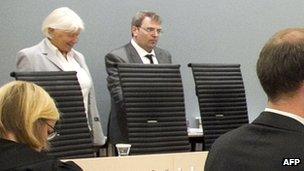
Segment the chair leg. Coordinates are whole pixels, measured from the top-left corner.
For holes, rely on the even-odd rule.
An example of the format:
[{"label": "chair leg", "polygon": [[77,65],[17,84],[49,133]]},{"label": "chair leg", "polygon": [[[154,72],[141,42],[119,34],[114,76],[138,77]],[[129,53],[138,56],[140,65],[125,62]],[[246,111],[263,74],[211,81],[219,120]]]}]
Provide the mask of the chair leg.
[{"label": "chair leg", "polygon": [[205,151],[206,149],[205,143],[205,139],[203,137],[202,144],[202,151]]},{"label": "chair leg", "polygon": [[107,141],[105,144],[101,146],[96,146],[95,149],[97,158],[98,157],[105,157],[109,156],[109,149],[108,151],[109,147],[108,148],[109,145]]},{"label": "chair leg", "polygon": [[116,148],[115,145],[109,143],[107,149],[108,156],[118,156],[118,153]]}]

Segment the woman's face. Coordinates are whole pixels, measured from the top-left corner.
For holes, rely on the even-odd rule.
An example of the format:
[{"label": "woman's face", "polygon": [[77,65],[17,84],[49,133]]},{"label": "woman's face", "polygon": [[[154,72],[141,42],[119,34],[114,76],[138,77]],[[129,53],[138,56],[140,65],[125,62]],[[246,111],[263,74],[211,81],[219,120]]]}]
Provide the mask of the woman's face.
[{"label": "woman's face", "polygon": [[51,40],[50,40],[53,45],[57,47],[60,52],[65,56],[67,53],[71,51],[71,50],[78,41],[80,33],[80,30],[79,30],[75,32],[69,32],[62,30],[58,29],[54,29],[50,28],[49,31],[49,33],[51,36],[52,37]]}]

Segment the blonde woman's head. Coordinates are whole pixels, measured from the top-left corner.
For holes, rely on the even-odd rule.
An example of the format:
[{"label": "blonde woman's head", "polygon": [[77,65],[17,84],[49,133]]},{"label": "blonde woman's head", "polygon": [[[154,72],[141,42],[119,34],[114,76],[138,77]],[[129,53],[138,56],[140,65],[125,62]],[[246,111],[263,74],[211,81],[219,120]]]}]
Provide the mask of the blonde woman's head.
[{"label": "blonde woman's head", "polygon": [[48,149],[48,144],[47,138],[49,127],[48,129],[48,124],[54,125],[59,118],[59,113],[57,109],[53,100],[45,90],[36,84],[22,81],[14,81],[5,85],[0,88],[0,138],[7,138],[8,134],[14,135],[14,140],[19,143],[27,144],[32,148],[37,150]]}]

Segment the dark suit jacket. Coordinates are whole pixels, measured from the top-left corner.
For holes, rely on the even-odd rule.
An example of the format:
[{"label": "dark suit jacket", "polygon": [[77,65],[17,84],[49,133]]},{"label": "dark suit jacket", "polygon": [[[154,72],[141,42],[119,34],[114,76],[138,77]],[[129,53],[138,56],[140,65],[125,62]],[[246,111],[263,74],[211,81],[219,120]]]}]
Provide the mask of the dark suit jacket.
[{"label": "dark suit jacket", "polygon": [[40,152],[38,152],[30,148],[26,145],[3,139],[0,139],[0,170],[19,171],[69,171],[81,171],[82,169],[72,161],[64,163],[52,157],[48,156],[44,153]]},{"label": "dark suit jacket", "polygon": [[[116,69],[115,64],[120,63],[139,63],[143,64],[142,60],[135,49],[130,42],[124,46],[114,50],[109,53],[105,56],[105,60],[106,68],[108,75],[107,79],[108,87],[111,97],[111,112],[109,117],[108,130],[108,135],[109,139],[112,144],[121,143],[127,143],[128,141],[127,129],[125,113],[122,106],[123,102],[122,92],[119,80],[117,68]],[[171,63],[171,56],[169,52],[165,50],[156,47],[154,50],[155,51],[155,55],[157,59],[160,64],[165,63]]]},{"label": "dark suit jacket", "polygon": [[[59,60],[52,50],[48,47],[46,43],[46,38],[38,44],[32,47],[23,49],[17,53],[17,57],[16,66],[19,71],[63,71],[62,67],[60,64]],[[93,83],[89,93],[88,102],[88,119],[91,127],[93,131],[93,139],[95,145],[101,145],[105,144],[106,138],[103,133],[99,114],[97,108],[94,88]],[[92,81],[91,76],[83,55],[79,52],[73,49],[74,54],[74,58],[82,68],[86,71]]]},{"label": "dark suit jacket", "polygon": [[[216,140],[209,152],[205,166],[205,171],[233,171],[237,170],[252,171],[268,171],[272,170],[276,171],[285,170],[304,170],[304,125],[297,121],[291,118],[270,112],[262,112],[260,116],[250,124],[248,124],[225,134]],[[297,158],[302,162],[296,166],[283,166],[283,160],[287,158]]]}]

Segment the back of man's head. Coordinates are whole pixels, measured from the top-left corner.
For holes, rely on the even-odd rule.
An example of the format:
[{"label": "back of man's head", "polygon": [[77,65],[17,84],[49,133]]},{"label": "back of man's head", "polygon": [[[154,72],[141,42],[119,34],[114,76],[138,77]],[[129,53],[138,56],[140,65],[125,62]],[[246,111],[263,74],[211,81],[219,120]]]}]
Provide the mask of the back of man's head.
[{"label": "back of man's head", "polygon": [[278,100],[282,97],[291,97],[295,94],[298,89],[302,84],[304,80],[304,29],[298,28],[289,28],[281,31],[275,34],[266,44],[263,48],[258,59],[256,68],[258,77],[263,88],[267,95],[269,100],[274,102]]}]

